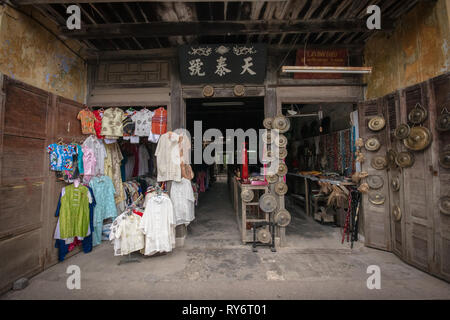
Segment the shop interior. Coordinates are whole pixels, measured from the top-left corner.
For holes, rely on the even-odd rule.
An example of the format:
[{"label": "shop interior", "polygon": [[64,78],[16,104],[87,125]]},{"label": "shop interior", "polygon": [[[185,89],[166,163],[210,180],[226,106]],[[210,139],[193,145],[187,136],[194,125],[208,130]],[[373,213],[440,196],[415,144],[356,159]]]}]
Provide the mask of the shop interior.
[{"label": "shop interior", "polygon": [[[312,232],[307,228],[317,228],[317,224],[321,224],[320,231],[334,233],[338,235],[346,233],[350,234],[352,238],[352,243],[358,239],[357,221],[355,223],[356,207],[359,202],[358,193],[355,189],[356,183],[351,179],[359,164],[355,160],[355,142],[357,135],[356,105],[348,103],[299,104],[283,104],[283,113],[290,119],[291,129],[285,134],[288,140],[288,154],[286,161],[289,171],[286,177],[288,186],[288,192],[286,196],[287,207],[291,208],[294,217],[309,221],[315,221],[315,224],[305,224],[302,228],[298,229],[299,224],[293,223],[287,227],[286,234],[290,236],[300,233],[306,234]],[[349,204],[349,198],[356,203],[351,205],[352,210],[348,210]],[[354,195],[353,199],[347,195]]]}]

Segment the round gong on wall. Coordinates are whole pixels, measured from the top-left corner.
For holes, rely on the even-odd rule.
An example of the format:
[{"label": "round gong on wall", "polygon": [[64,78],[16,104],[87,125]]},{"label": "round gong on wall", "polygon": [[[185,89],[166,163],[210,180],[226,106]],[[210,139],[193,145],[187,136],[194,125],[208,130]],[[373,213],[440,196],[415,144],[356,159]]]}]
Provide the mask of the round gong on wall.
[{"label": "round gong on wall", "polygon": [[370,130],[374,131],[378,131],[382,130],[385,126],[385,122],[386,123],[384,118],[380,116],[376,116],[376,117],[371,118],[368,123],[368,126]]},{"label": "round gong on wall", "polygon": [[263,121],[263,125],[265,129],[272,129],[272,125],[273,119],[272,117],[267,117],[269,118],[265,118]]},{"label": "round gong on wall", "polygon": [[277,224],[281,227],[286,227],[291,221],[291,216],[289,212],[287,210],[283,209],[279,211],[274,215],[274,220],[276,224]]},{"label": "round gong on wall", "polygon": [[282,196],[286,194],[288,190],[288,187],[286,183],[282,181],[276,183],[274,189],[275,193],[276,193],[280,196]]},{"label": "round gong on wall", "polygon": [[400,221],[402,216],[401,210],[399,206],[398,205],[394,205],[393,210],[392,208],[392,213],[395,221]]},{"label": "round gong on wall", "polygon": [[257,233],[257,240],[261,242],[262,243],[266,243],[264,244],[270,243],[271,239],[271,235],[270,232],[265,229],[260,229]]},{"label": "round gong on wall", "polygon": [[423,122],[424,122],[427,117],[427,111],[425,108],[424,109],[420,103],[417,103],[413,109],[412,109],[408,115],[408,119],[411,123],[415,124],[419,124]]},{"label": "round gong on wall", "polygon": [[398,139],[400,140],[405,139],[409,136],[410,132],[410,128],[408,124],[400,124],[395,130],[394,136]]},{"label": "round gong on wall", "polygon": [[254,192],[252,190],[246,189],[241,192],[241,197],[244,202],[250,202],[254,197]]},{"label": "round gong on wall", "polygon": [[407,151],[398,153],[396,158],[396,162],[399,167],[406,168],[411,167],[414,163],[415,159],[413,154],[410,152]]},{"label": "round gong on wall", "polygon": [[430,131],[428,128],[421,126],[417,127],[413,127],[411,128],[409,136],[407,138],[403,140],[405,147],[411,150],[416,151],[420,151],[425,149],[430,145],[432,140],[432,136]]},{"label": "round gong on wall", "polygon": [[210,97],[214,95],[214,88],[212,86],[208,85],[203,88],[203,95],[206,97]]},{"label": "round gong on wall", "polygon": [[384,182],[382,177],[378,175],[369,175],[366,180],[368,184],[371,189],[379,189],[383,186]]},{"label": "round gong on wall", "polygon": [[387,166],[387,164],[386,157],[380,156],[376,156],[378,157],[374,157],[371,161],[371,165],[374,169],[381,170],[385,169]]},{"label": "round gong on wall", "polygon": [[277,201],[275,196],[271,194],[267,193],[264,193],[259,200],[259,205],[261,209],[265,212],[273,212],[277,207]]},{"label": "round gong on wall", "polygon": [[370,138],[366,141],[365,146],[366,150],[374,152],[380,149],[381,145],[379,141],[376,137],[371,137],[373,138]]}]

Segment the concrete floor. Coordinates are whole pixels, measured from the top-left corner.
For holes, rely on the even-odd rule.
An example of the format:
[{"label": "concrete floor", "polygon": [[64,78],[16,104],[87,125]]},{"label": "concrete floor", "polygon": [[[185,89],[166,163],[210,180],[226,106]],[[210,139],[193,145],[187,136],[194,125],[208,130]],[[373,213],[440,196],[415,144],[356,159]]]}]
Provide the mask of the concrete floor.
[{"label": "concrete floor", "polygon": [[[268,248],[260,247],[257,253],[252,252],[250,246],[241,245],[235,216],[230,203],[225,183],[217,183],[201,197],[196,212],[196,219],[188,228],[188,235],[184,247],[175,249],[172,253],[154,257],[146,257],[136,254],[141,263],[117,265],[121,258],[113,256],[112,246],[106,241],[88,254],[79,254],[47,270],[31,279],[28,287],[23,290],[6,293],[0,299],[450,299],[450,284],[422,272],[404,263],[393,254],[364,247],[360,242],[351,250],[348,244],[340,244],[340,229],[321,225],[303,215],[300,207],[290,208],[294,218],[287,229],[288,246],[273,254]],[[68,290],[66,286],[67,275],[66,270],[69,265],[78,265],[81,270],[81,290]],[[369,276],[366,272],[368,265],[378,265],[381,269],[381,290],[369,290],[365,284]]]}]

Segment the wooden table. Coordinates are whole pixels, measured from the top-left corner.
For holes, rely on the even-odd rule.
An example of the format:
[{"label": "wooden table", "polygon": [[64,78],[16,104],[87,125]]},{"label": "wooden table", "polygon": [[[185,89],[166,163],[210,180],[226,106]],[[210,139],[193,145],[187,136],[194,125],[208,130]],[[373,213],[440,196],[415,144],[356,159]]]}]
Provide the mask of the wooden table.
[{"label": "wooden table", "polygon": [[320,178],[316,176],[312,175],[307,175],[292,173],[288,173],[286,174],[290,176],[304,178],[305,186],[305,207],[306,215],[309,216],[311,215],[310,204],[310,193],[308,180],[320,182],[327,182],[334,185],[350,186],[354,186],[356,184],[355,183],[343,180],[333,179]]},{"label": "wooden table", "polygon": [[[241,234],[243,243],[252,242],[253,238],[247,235],[247,223],[266,221],[269,222],[270,217],[269,213],[265,213],[265,219],[247,219],[247,206],[255,206],[259,207],[259,201],[253,202],[246,202],[242,200],[241,195],[243,190],[250,190],[255,191],[260,190],[264,190],[264,194],[268,192],[268,185],[260,185],[242,184],[241,181],[234,177],[234,185],[235,185],[233,198],[235,211],[238,224]],[[241,215],[239,211],[239,206],[240,204]],[[256,198],[256,191],[255,196]]]}]

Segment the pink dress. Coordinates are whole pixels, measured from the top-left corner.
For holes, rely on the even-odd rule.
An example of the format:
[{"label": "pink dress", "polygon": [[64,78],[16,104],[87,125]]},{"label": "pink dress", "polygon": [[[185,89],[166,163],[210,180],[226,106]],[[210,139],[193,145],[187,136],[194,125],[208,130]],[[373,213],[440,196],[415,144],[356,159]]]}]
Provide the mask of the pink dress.
[{"label": "pink dress", "polygon": [[87,147],[82,147],[83,155],[83,160],[84,172],[85,180],[89,181],[91,177],[95,175],[95,171],[96,159],[93,150]]}]

